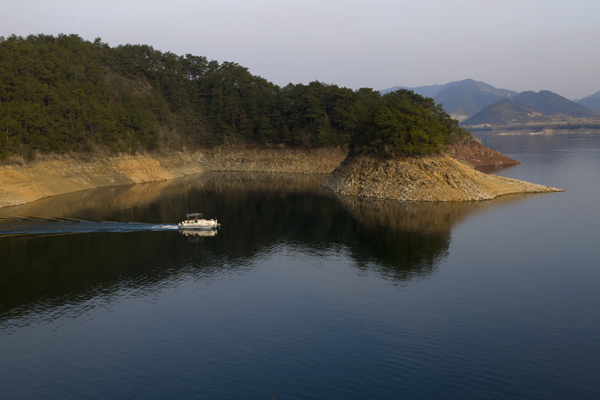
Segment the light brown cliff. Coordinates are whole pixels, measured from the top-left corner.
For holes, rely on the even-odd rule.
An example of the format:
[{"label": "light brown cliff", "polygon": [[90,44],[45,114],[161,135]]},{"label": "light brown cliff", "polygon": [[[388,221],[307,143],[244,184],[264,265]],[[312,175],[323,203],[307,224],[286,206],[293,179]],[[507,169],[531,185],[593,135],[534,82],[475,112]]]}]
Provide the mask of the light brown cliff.
[{"label": "light brown cliff", "polygon": [[207,171],[283,172],[306,173],[330,173],[346,157],[346,149],[330,148],[312,150],[274,149],[215,148],[188,152],[168,152],[149,154],[102,156],[57,156],[56,159],[50,160],[0,166],[0,207],[23,204],[51,196],[100,187],[168,180]]}]

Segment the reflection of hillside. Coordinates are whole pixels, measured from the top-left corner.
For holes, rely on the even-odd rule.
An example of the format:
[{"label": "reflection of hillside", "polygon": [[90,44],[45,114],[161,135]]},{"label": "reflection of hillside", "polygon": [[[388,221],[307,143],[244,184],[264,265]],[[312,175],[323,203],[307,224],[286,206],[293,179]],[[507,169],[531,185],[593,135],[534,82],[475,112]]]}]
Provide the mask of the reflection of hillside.
[{"label": "reflection of hillside", "polygon": [[[123,291],[142,296],[189,278],[208,281],[248,268],[252,261],[285,237],[295,242],[309,238],[303,246],[313,247],[328,241],[329,232],[321,223],[330,223],[332,219],[314,210],[320,205],[312,200],[314,194],[331,203],[323,194],[319,186],[323,176],[314,175],[209,173],[166,182],[98,189],[59,196],[20,206],[3,209],[5,216],[24,215],[38,217],[169,223],[177,222],[189,211],[199,211],[218,218],[224,225],[218,236],[213,232],[193,232],[192,236],[177,232],[98,233],[55,236],[34,236],[0,237],[0,323],[26,323],[42,317],[49,320],[66,308],[74,314],[85,312],[86,303],[99,296],[109,303],[113,295]],[[303,216],[294,221],[294,214]],[[323,234],[310,235],[311,231]],[[35,219],[27,222],[35,224]]]},{"label": "reflection of hillside", "polygon": [[179,200],[193,190],[209,190],[215,195],[236,192],[277,192],[284,195],[293,192],[314,193],[321,192],[319,186],[325,175],[314,174],[241,173],[221,172],[209,172],[207,173],[188,176],[174,180],[142,184],[126,185],[100,188],[61,195],[18,206],[0,208],[0,216],[27,216],[61,218],[106,219],[116,211],[143,206],[153,203],[160,203],[170,199]]},{"label": "reflection of hillside", "polygon": [[111,213],[117,210],[145,205],[156,201],[172,190],[176,190],[180,193],[188,189],[195,184],[197,179],[189,176],[177,180],[128,185],[105,187],[60,195],[17,206],[0,208],[0,215],[9,216],[34,216],[39,217],[105,219]]},{"label": "reflection of hillside", "polygon": [[432,274],[441,260],[447,256],[450,242],[450,234],[453,218],[469,213],[468,208],[454,207],[440,209],[431,204],[400,203],[395,201],[366,199],[355,197],[333,195],[342,207],[348,211],[358,223],[353,234],[357,237],[349,247],[353,258],[357,261],[358,268],[365,271],[374,270],[382,276],[395,282],[400,283],[415,279],[424,279]]},{"label": "reflection of hillside", "polygon": [[516,195],[502,196],[490,201],[464,202],[460,203],[442,202],[402,202],[390,200],[362,198],[354,196],[340,196],[332,194],[345,209],[349,211],[354,218],[366,226],[373,226],[386,227],[395,232],[411,232],[420,233],[425,235],[438,233],[449,234],[453,227],[472,215],[491,208],[512,204],[524,200],[532,195]]},{"label": "reflection of hillside", "polygon": [[[189,237],[176,232],[95,233],[54,236],[0,237],[0,325],[10,320],[25,323],[28,318],[49,318],[67,309],[74,313],[84,313],[87,302],[98,297],[109,303],[115,294],[125,291],[132,296],[145,296],[163,287],[187,280],[209,281],[231,273],[237,274],[254,267],[259,260],[282,246],[312,254],[327,254],[343,249],[344,257],[351,257],[349,264],[367,273],[372,272],[399,283],[428,278],[448,252],[452,227],[481,210],[516,201],[528,196],[505,196],[492,201],[455,204],[405,204],[394,202],[330,196],[319,187],[323,175],[209,173],[174,181],[75,193],[8,209],[8,215],[22,215],[162,223],[175,223],[187,212],[198,211],[218,218],[223,228],[213,237]],[[337,257],[323,257],[324,262],[336,262]]]},{"label": "reflection of hillside", "polygon": [[356,244],[349,246],[353,257],[358,263],[358,267],[366,271],[375,270],[383,277],[390,279],[397,283],[405,282],[409,280],[427,278],[435,271],[439,262],[448,255],[452,228],[475,214],[497,207],[508,206],[536,195],[516,195],[504,196],[488,201],[453,203],[444,202],[434,203],[402,202],[388,200],[368,199],[351,196],[341,196],[331,193],[340,205],[351,214],[358,223],[355,229]]}]

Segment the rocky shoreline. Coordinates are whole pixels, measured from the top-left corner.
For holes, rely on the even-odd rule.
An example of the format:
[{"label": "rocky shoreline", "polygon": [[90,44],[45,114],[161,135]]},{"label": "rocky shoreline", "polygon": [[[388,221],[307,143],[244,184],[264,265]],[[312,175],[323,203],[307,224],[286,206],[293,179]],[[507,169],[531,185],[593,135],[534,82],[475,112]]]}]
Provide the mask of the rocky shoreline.
[{"label": "rocky shoreline", "polygon": [[[364,169],[355,171],[356,176],[342,177],[342,171],[350,171],[346,148],[299,149],[279,148],[266,149],[225,147],[182,152],[162,152],[131,155],[127,154],[92,156],[86,154],[55,157],[49,160],[0,166],[0,207],[18,205],[61,194],[102,187],[169,180],[207,171],[327,174],[337,171],[326,180],[325,186],[344,193],[383,198],[410,199],[424,201],[449,201],[441,198],[469,200],[495,198],[494,191],[477,190],[471,195],[457,195],[443,196],[438,193],[449,191],[445,185],[469,188],[475,187],[466,178],[474,171],[471,166],[519,164],[515,161],[478,143],[472,143],[451,146],[450,153],[470,166],[461,164],[468,173],[455,175],[456,164],[440,163],[439,158],[434,158],[430,161],[438,164],[438,175],[449,174],[446,184],[441,186],[419,183],[415,175],[407,181],[383,174],[370,164],[363,162]],[[521,192],[540,191],[539,185],[528,185],[498,192],[502,194]],[[394,195],[389,193],[408,193],[409,188],[422,187],[418,195]],[[368,171],[376,171],[375,175],[368,177]]]},{"label": "rocky shoreline", "polygon": [[288,149],[214,148],[185,152],[166,152],[130,155],[128,154],[96,156],[82,155],[58,156],[49,160],[0,166],[0,207],[19,205],[56,195],[101,187],[169,180],[209,171],[232,171],[284,173],[327,174],[334,170],[346,156],[348,150],[340,148],[327,148],[311,150]]},{"label": "rocky shoreline", "polygon": [[517,193],[530,193],[559,192],[564,190],[493,175],[484,174],[448,155],[387,159],[372,156],[351,154],[323,181],[322,186],[338,194],[369,198],[388,199],[403,201],[438,202],[453,202],[489,200],[502,195]]}]

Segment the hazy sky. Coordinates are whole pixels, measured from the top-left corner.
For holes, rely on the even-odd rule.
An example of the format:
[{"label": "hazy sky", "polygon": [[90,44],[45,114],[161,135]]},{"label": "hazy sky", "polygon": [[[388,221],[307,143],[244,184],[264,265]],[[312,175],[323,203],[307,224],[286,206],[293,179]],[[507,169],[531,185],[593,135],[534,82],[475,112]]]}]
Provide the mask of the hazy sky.
[{"label": "hazy sky", "polygon": [[581,98],[600,90],[600,0],[452,0],[389,0],[306,0],[300,1],[254,0],[147,0],[141,1],[119,0],[0,0],[0,36],[39,34],[75,33],[90,41],[98,37],[111,46],[129,43],[150,45],[159,50],[182,54],[201,55],[220,62],[232,61],[248,68],[251,72],[279,85],[290,83],[306,83],[315,80],[356,89],[363,87],[382,89],[394,86],[420,86],[472,78],[502,88],[517,90],[550,90],[571,99]]}]

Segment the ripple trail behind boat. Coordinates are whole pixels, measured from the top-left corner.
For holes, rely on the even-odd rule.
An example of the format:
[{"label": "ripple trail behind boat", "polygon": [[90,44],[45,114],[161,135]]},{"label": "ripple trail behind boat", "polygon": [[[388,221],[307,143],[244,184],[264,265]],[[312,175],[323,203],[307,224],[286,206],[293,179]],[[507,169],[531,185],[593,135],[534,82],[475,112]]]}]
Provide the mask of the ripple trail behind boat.
[{"label": "ripple trail behind boat", "polygon": [[0,218],[0,237],[11,236],[34,235],[53,235],[110,232],[111,233],[121,233],[151,231],[167,231],[178,230],[177,224],[163,224],[132,222],[102,221],[82,220],[63,218],[50,218],[22,217],[4,217]]}]

